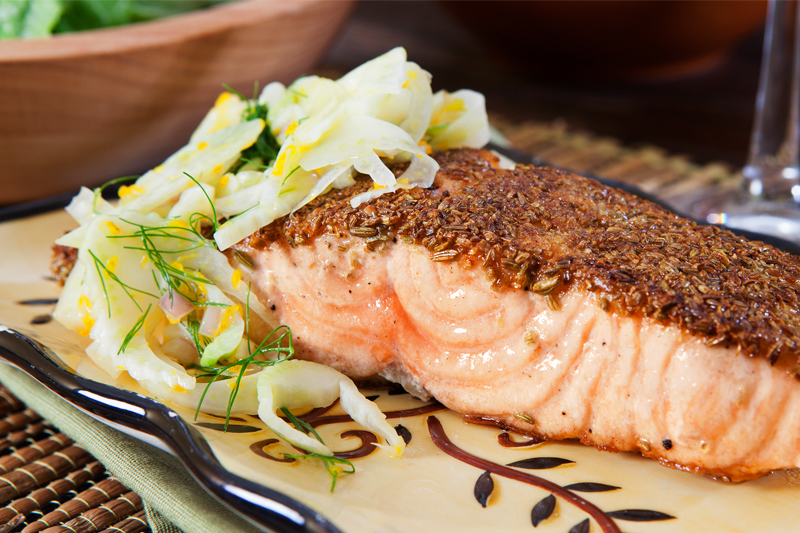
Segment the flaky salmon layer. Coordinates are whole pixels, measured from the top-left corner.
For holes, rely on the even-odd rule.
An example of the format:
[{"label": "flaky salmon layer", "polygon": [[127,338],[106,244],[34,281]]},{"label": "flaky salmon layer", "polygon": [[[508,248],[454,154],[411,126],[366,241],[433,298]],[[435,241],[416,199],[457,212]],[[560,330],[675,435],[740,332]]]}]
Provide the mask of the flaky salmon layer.
[{"label": "flaky salmon layer", "polygon": [[239,243],[232,257],[251,273],[255,293],[294,334],[299,357],[327,364],[355,378],[382,375],[421,397],[431,396],[461,414],[491,419],[525,433],[553,439],[577,439],[606,450],[639,452],[672,467],[738,480],[800,465],[800,386],[794,369],[800,359],[800,260],[761,243],[752,243],[717,228],[698,226],[646,201],[561,171],[524,167],[505,172],[487,152],[464,150],[436,155],[442,167],[432,189],[392,193],[352,209],[348,200],[369,184],[330,193]]},{"label": "flaky salmon layer", "polygon": [[379,374],[404,384],[408,390],[420,396],[430,395],[458,413],[492,418],[524,433],[554,439],[575,439],[611,451],[636,451],[674,467],[738,480],[756,477],[772,470],[800,466],[800,385],[786,372],[724,345],[707,346],[704,339],[643,317],[626,317],[603,310],[596,295],[575,289],[559,294],[560,307],[554,310],[545,296],[522,290],[494,290],[479,269],[465,270],[455,263],[432,262],[420,246],[399,244],[383,254],[375,254],[355,238],[340,252],[341,238],[322,237],[312,245],[295,248],[277,242],[255,256],[254,289],[262,302],[275,306],[275,319],[293,329],[298,356],[331,366],[355,378]]}]

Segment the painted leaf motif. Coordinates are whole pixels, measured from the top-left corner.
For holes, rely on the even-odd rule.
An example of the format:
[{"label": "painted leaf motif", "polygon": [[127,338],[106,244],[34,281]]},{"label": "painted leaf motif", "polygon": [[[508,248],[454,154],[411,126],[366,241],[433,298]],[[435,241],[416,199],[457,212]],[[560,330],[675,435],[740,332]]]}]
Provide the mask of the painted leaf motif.
[{"label": "painted leaf motif", "polygon": [[398,424],[395,429],[400,437],[405,441],[406,445],[408,445],[412,438],[412,434],[407,428],[400,424]]},{"label": "painted leaf motif", "polygon": [[[227,433],[250,433],[260,431],[262,429],[254,426],[238,424],[229,424],[227,428]],[[222,432],[225,432],[225,424],[221,423],[197,423],[194,425]]]},{"label": "painted leaf motif", "polygon": [[585,519],[585,520],[577,524],[570,529],[568,533],[589,533],[590,529],[590,523],[589,519]]},{"label": "painted leaf motif", "polygon": [[49,323],[52,319],[52,315],[48,314],[44,314],[46,315],[37,315],[29,322],[34,325],[39,325]]},{"label": "painted leaf motif", "polygon": [[668,514],[652,510],[634,509],[630,509],[626,510],[619,510],[606,513],[610,517],[621,520],[640,522],[659,521],[675,519],[676,517]]},{"label": "painted leaf motif", "polygon": [[617,490],[621,487],[601,483],[589,482],[578,482],[563,487],[566,489],[577,492],[604,492]]},{"label": "painted leaf motif", "polygon": [[481,505],[482,507],[486,508],[488,500],[494,489],[494,483],[491,476],[491,472],[487,470],[479,476],[474,488],[474,495],[476,499]]},{"label": "painted leaf motif", "polygon": [[517,461],[510,463],[506,466],[537,470],[554,468],[565,464],[574,463],[574,461],[562,458],[554,457],[536,457]]},{"label": "painted leaf motif", "polygon": [[28,300],[24,300],[16,302],[19,305],[35,306],[54,305],[59,301],[56,299],[30,299]]},{"label": "painted leaf motif", "polygon": [[539,501],[533,508],[531,514],[532,525],[536,527],[543,521],[551,516],[555,508],[556,502],[556,498],[552,494]]}]

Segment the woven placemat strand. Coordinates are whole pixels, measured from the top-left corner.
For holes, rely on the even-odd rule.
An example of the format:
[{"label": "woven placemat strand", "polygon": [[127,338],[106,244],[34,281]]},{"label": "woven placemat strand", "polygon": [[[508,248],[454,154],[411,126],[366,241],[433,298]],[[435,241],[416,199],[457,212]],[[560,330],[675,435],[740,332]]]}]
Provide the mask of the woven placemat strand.
[{"label": "woven placemat strand", "polygon": [[577,172],[590,173],[603,177],[633,184],[679,209],[683,209],[694,191],[708,187],[719,189],[737,187],[742,175],[726,163],[695,164],[686,156],[669,154],[665,149],[647,145],[631,147],[614,138],[598,136],[589,132],[571,129],[565,121],[541,122],[528,121],[523,123],[517,123],[500,116],[491,116],[490,120],[506,137],[516,149],[534,155],[548,164]]},{"label": "woven placemat strand", "polygon": [[0,386],[0,449],[0,507],[0,533],[79,533],[112,532],[134,533],[151,532],[139,496],[125,487],[116,479],[110,476],[102,465],[49,422],[27,407],[4,387]]}]

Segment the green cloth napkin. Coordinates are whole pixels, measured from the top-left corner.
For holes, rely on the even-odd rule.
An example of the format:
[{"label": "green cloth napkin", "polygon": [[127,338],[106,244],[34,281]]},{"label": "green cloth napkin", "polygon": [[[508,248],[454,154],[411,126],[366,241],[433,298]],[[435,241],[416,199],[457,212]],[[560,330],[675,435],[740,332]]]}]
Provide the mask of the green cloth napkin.
[{"label": "green cloth napkin", "polygon": [[111,474],[142,497],[151,529],[156,533],[253,533],[259,530],[229,510],[201,488],[176,458],[150,445],[137,440],[93,419],[57,396],[23,372],[7,364],[0,364],[0,382],[29,407],[51,422],[100,461]]}]

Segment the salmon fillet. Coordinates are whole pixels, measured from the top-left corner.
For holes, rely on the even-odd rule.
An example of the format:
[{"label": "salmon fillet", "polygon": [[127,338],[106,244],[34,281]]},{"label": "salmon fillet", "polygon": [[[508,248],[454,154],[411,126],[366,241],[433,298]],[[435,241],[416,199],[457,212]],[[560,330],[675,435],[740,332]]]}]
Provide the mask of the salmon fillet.
[{"label": "salmon fillet", "polygon": [[298,357],[329,365],[356,379],[380,374],[421,397],[433,397],[453,410],[547,439],[575,439],[608,451],[636,451],[672,467],[738,481],[774,470],[800,466],[800,384],[797,380],[800,260],[762,243],[751,242],[716,227],[699,226],[649,202],[565,171],[528,166],[503,171],[492,154],[478,150],[457,150],[436,155],[441,167],[433,187],[388,194],[353,208],[348,200],[372,186],[367,180],[326,195],[235,245],[234,259],[252,272],[254,294],[294,333]]}]

